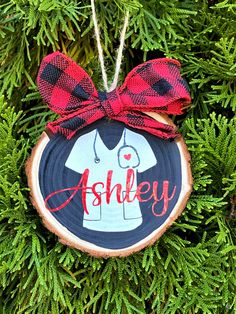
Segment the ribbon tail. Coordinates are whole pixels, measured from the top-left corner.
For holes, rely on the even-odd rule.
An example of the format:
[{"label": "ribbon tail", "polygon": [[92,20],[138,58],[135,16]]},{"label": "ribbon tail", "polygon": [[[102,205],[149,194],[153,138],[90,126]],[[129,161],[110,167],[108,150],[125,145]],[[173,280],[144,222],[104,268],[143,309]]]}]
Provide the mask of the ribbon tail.
[{"label": "ribbon tail", "polygon": [[143,113],[138,113],[134,111],[128,111],[126,112],[122,112],[125,114],[113,116],[113,119],[124,123],[130,127],[134,128],[135,129],[139,129],[147,132],[161,138],[166,139],[173,139],[179,136],[180,136],[178,132],[176,127],[160,122],[149,116]]},{"label": "ribbon tail", "polygon": [[51,131],[54,134],[58,133],[64,135],[67,139],[71,139],[79,130],[84,128],[89,125],[90,125],[98,120],[102,119],[104,117],[104,113],[100,110],[97,109],[97,106],[94,106],[94,108],[90,108],[89,110],[85,109],[79,112],[81,113],[77,114],[79,113],[74,113],[58,119],[58,120],[51,122],[50,121],[47,125],[47,129]]}]

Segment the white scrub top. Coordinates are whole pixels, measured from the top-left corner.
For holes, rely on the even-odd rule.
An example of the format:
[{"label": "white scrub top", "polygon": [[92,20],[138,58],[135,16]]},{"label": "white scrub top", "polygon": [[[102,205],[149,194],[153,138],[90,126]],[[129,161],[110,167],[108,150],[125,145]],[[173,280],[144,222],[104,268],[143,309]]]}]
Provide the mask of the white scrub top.
[{"label": "white scrub top", "polygon": [[[96,191],[101,193],[105,192],[108,171],[111,170],[113,171],[111,183],[111,189],[116,184],[121,184],[123,189],[121,197],[124,198],[125,193],[127,169],[133,168],[135,177],[133,186],[130,195],[130,199],[133,199],[137,188],[137,172],[141,173],[156,165],[156,158],[147,140],[141,135],[131,131],[125,128],[118,144],[113,149],[109,150],[102,140],[97,130],[94,130],[78,138],[74,145],[66,162],[65,166],[81,175],[87,169],[89,169],[88,187],[91,187],[94,183],[103,182],[105,186],[102,190],[101,185],[96,185]],[[92,204],[96,197],[92,192],[86,191],[86,199],[87,209],[89,213],[84,212],[83,223],[83,227],[93,230],[107,232],[119,232],[132,230],[138,227],[142,222],[142,216],[139,203],[137,197],[131,202],[117,203],[116,187],[111,195],[110,203],[107,205],[105,193],[101,195],[101,205],[95,206]],[[95,160],[96,154],[100,161],[96,164]],[[124,146],[124,135],[126,144]]]}]

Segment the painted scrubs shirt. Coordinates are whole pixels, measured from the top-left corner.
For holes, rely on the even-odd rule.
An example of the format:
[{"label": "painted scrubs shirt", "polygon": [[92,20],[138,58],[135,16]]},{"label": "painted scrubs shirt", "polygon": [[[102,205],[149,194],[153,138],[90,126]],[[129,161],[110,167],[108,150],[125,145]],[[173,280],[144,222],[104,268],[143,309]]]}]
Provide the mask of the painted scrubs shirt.
[{"label": "painted scrubs shirt", "polygon": [[[65,166],[74,171],[82,175],[86,168],[90,170],[90,174],[87,185],[91,186],[97,182],[106,182],[107,176],[109,170],[113,170],[112,181],[112,185],[119,183],[124,187],[126,186],[126,179],[127,169],[133,168],[135,172],[134,183],[130,194],[131,198],[135,195],[137,187],[137,172],[141,173],[156,165],[156,158],[147,140],[141,135],[124,128],[120,141],[113,149],[108,149],[99,134],[97,129],[79,137],[75,143],[65,164]],[[142,216],[138,199],[136,198],[131,202],[118,203],[115,190],[111,195],[110,204],[106,202],[104,193],[101,196],[101,204],[97,206],[92,205],[95,198],[94,193],[86,191],[86,201],[88,213],[84,212],[83,223],[83,227],[92,230],[110,232],[119,232],[133,230],[142,224]],[[105,192],[103,188],[99,192],[99,184],[95,190],[99,193]],[[125,190],[121,192],[125,196]]]}]

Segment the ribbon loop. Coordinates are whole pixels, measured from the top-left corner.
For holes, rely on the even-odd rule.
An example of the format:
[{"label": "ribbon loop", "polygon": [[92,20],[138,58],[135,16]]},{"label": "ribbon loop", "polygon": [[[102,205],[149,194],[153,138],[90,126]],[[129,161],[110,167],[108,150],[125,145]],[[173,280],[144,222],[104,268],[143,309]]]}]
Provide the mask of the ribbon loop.
[{"label": "ribbon loop", "polygon": [[178,136],[175,127],[159,122],[144,113],[147,112],[152,112],[168,114],[182,114],[182,108],[189,104],[191,100],[187,84],[182,78],[180,74],[180,63],[173,59],[164,58],[151,60],[144,63],[133,69],[127,76],[122,86],[115,89],[110,92],[98,92],[88,74],[78,65],[71,59],[59,52],[55,52],[44,58],[40,68],[37,80],[39,90],[43,98],[48,104],[49,108],[62,116],[57,120],[46,125],[52,133],[59,133],[64,135],[69,139],[77,133],[77,131],[85,127],[106,116],[112,119],[122,122],[131,127],[140,129],[148,132],[156,136],[166,139]]}]

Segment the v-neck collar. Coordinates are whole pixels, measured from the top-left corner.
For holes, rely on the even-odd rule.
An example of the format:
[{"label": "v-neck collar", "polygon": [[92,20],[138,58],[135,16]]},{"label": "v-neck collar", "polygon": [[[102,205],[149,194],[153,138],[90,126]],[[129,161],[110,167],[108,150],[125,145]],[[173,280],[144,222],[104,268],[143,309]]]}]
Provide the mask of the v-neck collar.
[{"label": "v-neck collar", "polygon": [[[96,146],[96,150],[98,150],[98,146],[96,145],[98,145],[97,141],[99,140],[101,143],[106,149],[107,150],[111,152],[117,149],[117,147],[122,146],[121,143],[123,139],[124,141],[124,135],[125,127],[122,132],[122,133],[121,137],[119,141],[115,147],[111,149],[108,148],[101,137],[98,130],[97,129],[94,131],[97,132],[97,138],[98,139],[94,138],[94,145]],[[95,137],[96,135],[96,134],[95,132]],[[127,128],[126,131],[127,133]]]}]

